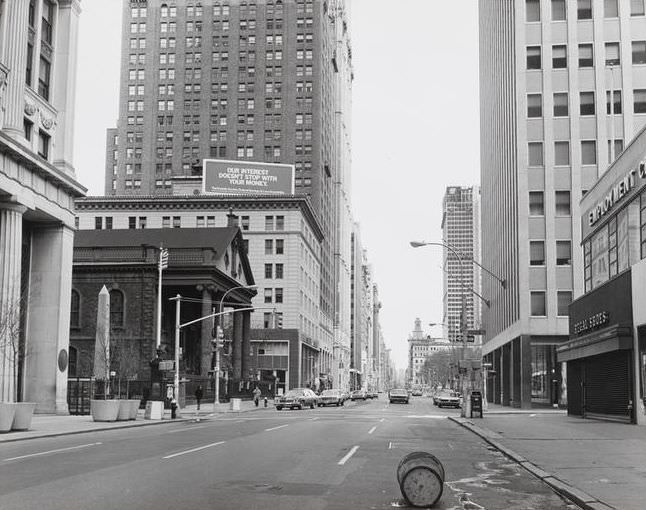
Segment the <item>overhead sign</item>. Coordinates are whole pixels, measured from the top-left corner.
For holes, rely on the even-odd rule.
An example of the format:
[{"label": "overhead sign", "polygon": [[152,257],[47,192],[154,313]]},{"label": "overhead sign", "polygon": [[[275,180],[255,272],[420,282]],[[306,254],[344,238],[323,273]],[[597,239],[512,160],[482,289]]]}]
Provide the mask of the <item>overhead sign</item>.
[{"label": "overhead sign", "polygon": [[162,371],[169,371],[174,370],[174,361],[172,360],[165,360],[159,362],[159,370]]},{"label": "overhead sign", "polygon": [[203,192],[207,194],[225,194],[229,195],[242,194],[254,194],[275,195],[294,194],[294,165],[243,161],[219,160],[208,159],[203,161]]}]

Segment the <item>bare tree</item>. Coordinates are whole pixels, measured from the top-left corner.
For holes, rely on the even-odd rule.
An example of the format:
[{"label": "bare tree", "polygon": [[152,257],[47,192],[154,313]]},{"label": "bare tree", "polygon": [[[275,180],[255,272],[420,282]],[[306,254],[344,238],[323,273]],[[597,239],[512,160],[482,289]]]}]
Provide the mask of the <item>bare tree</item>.
[{"label": "bare tree", "polygon": [[116,337],[113,342],[111,348],[110,360],[111,364],[111,370],[116,373],[119,398],[121,398],[121,382],[124,378],[126,382],[126,398],[129,398],[129,383],[137,377],[140,359],[139,347],[135,344],[133,340],[120,337]]},{"label": "bare tree", "polygon": [[27,355],[27,347],[21,336],[21,326],[25,307],[24,299],[19,298],[12,301],[0,302],[0,367],[2,379],[0,386],[0,400],[18,401],[20,397],[18,393],[18,381],[21,367]]},{"label": "bare tree", "polygon": [[422,367],[419,372],[426,384],[435,386],[440,385],[445,386],[457,372],[457,365],[459,357],[459,353],[457,349],[451,347],[446,350],[435,351],[426,358]]}]

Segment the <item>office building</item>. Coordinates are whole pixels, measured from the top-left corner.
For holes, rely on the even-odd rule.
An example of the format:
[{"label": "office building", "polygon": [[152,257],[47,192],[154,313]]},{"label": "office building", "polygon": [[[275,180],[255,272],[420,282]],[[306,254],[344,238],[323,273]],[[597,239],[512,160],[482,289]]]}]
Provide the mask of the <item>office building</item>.
[{"label": "office building", "polygon": [[164,195],[172,192],[174,178],[200,175],[204,158],[295,164],[295,193],[308,195],[323,232],[321,252],[319,326],[329,337],[338,367],[349,361],[350,341],[350,162],[350,105],[353,74],[348,15],[343,0],[191,0],[135,2],[124,0],[119,113],[118,127],[108,130],[105,188],[108,195]]},{"label": "office building", "polygon": [[507,289],[483,275],[483,294],[492,304],[484,309],[483,325],[487,333],[483,353],[497,374],[487,383],[489,400],[506,405],[520,406],[565,404],[565,367],[556,357],[556,348],[568,340],[568,307],[573,297],[584,292],[583,257],[577,248],[581,243],[579,201],[646,121],[646,76],[642,71],[646,58],[645,6],[643,1],[589,0],[566,1],[512,0],[491,2],[480,0],[481,191],[482,199],[482,265],[508,281]]},{"label": "office building", "polygon": [[79,0],[24,0],[3,2],[0,8],[0,184],[0,401],[28,401],[37,403],[36,412],[66,414],[71,279],[74,230],[74,199],[87,191],[77,182],[72,162],[76,82],[76,62],[80,7]]},{"label": "office building", "polygon": [[408,356],[407,385],[414,385],[423,384],[426,382],[421,371],[427,358],[433,353],[439,351],[447,351],[451,349],[450,344],[445,340],[432,337],[424,332],[419,318],[415,318],[414,329],[409,336],[408,341]]},{"label": "office building", "polygon": [[[443,243],[451,248],[444,247],[444,265],[443,270],[444,292],[443,300],[444,310],[443,319],[448,331],[447,338],[452,342],[463,342],[462,334],[470,330],[480,329],[482,305],[480,268],[472,261],[479,262],[481,257],[480,252],[480,191],[478,186],[472,187],[447,187],[443,201],[443,217],[442,221]],[[476,341],[471,334],[467,340]]]}]

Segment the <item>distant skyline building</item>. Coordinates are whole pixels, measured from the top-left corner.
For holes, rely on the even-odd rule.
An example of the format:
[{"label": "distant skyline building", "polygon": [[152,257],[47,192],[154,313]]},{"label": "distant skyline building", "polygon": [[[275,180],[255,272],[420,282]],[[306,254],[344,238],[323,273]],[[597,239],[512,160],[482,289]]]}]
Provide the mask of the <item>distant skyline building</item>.
[{"label": "distant skyline building", "polygon": [[480,247],[480,190],[478,186],[467,187],[447,186],[443,201],[443,213],[442,222],[443,242],[453,248],[460,256],[456,256],[450,249],[444,247],[444,258],[443,277],[444,287],[443,304],[444,310],[443,319],[449,341],[454,342],[462,341],[461,325],[462,321],[462,301],[464,297],[466,316],[463,321],[467,329],[479,329],[481,324],[482,300],[477,296],[481,294],[481,272],[479,266],[471,261],[479,262],[481,258]]},{"label": "distant skyline building", "polygon": [[293,164],[295,168],[295,193],[309,195],[312,208],[322,228],[319,317],[318,327],[328,336],[338,366],[350,361],[351,212],[350,207],[351,96],[353,75],[349,22],[344,0],[178,1],[149,0],[143,3],[123,0],[122,45],[118,127],[107,131],[105,194],[161,196],[172,193],[175,179],[201,176],[203,159],[214,159]]},{"label": "distant skyline building", "polygon": [[424,332],[421,323],[421,319],[416,318],[414,324],[414,328],[408,338],[408,356],[407,383],[411,385],[420,384],[424,384],[424,379],[419,372],[423,368],[425,360],[434,352],[441,351],[450,349],[450,345],[446,340],[442,339],[434,338]]},{"label": "distant skyline building", "polygon": [[487,333],[482,352],[497,374],[488,384],[489,397],[494,402],[526,408],[535,405],[565,404],[565,364],[557,362],[556,349],[568,340],[568,307],[574,296],[584,293],[583,255],[581,250],[580,201],[646,121],[646,76],[640,72],[646,60],[645,4],[642,0],[566,1],[513,0],[498,2],[479,1],[480,49],[481,160],[483,265],[508,281],[506,290],[483,274],[483,295],[492,302],[484,311],[483,325]]}]

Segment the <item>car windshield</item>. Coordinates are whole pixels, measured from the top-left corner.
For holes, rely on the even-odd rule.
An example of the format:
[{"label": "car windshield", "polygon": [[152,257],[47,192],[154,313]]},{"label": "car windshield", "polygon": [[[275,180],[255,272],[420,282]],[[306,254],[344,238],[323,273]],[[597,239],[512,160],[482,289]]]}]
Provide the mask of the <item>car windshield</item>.
[{"label": "car windshield", "polygon": [[302,391],[294,390],[290,390],[292,391],[288,391],[285,395],[285,397],[290,398],[301,396],[305,393]]},{"label": "car windshield", "polygon": [[321,395],[324,396],[336,396],[339,394],[338,390],[324,390]]},{"label": "car windshield", "polygon": [[390,392],[391,395],[407,395],[407,390],[403,389],[392,389]]}]

